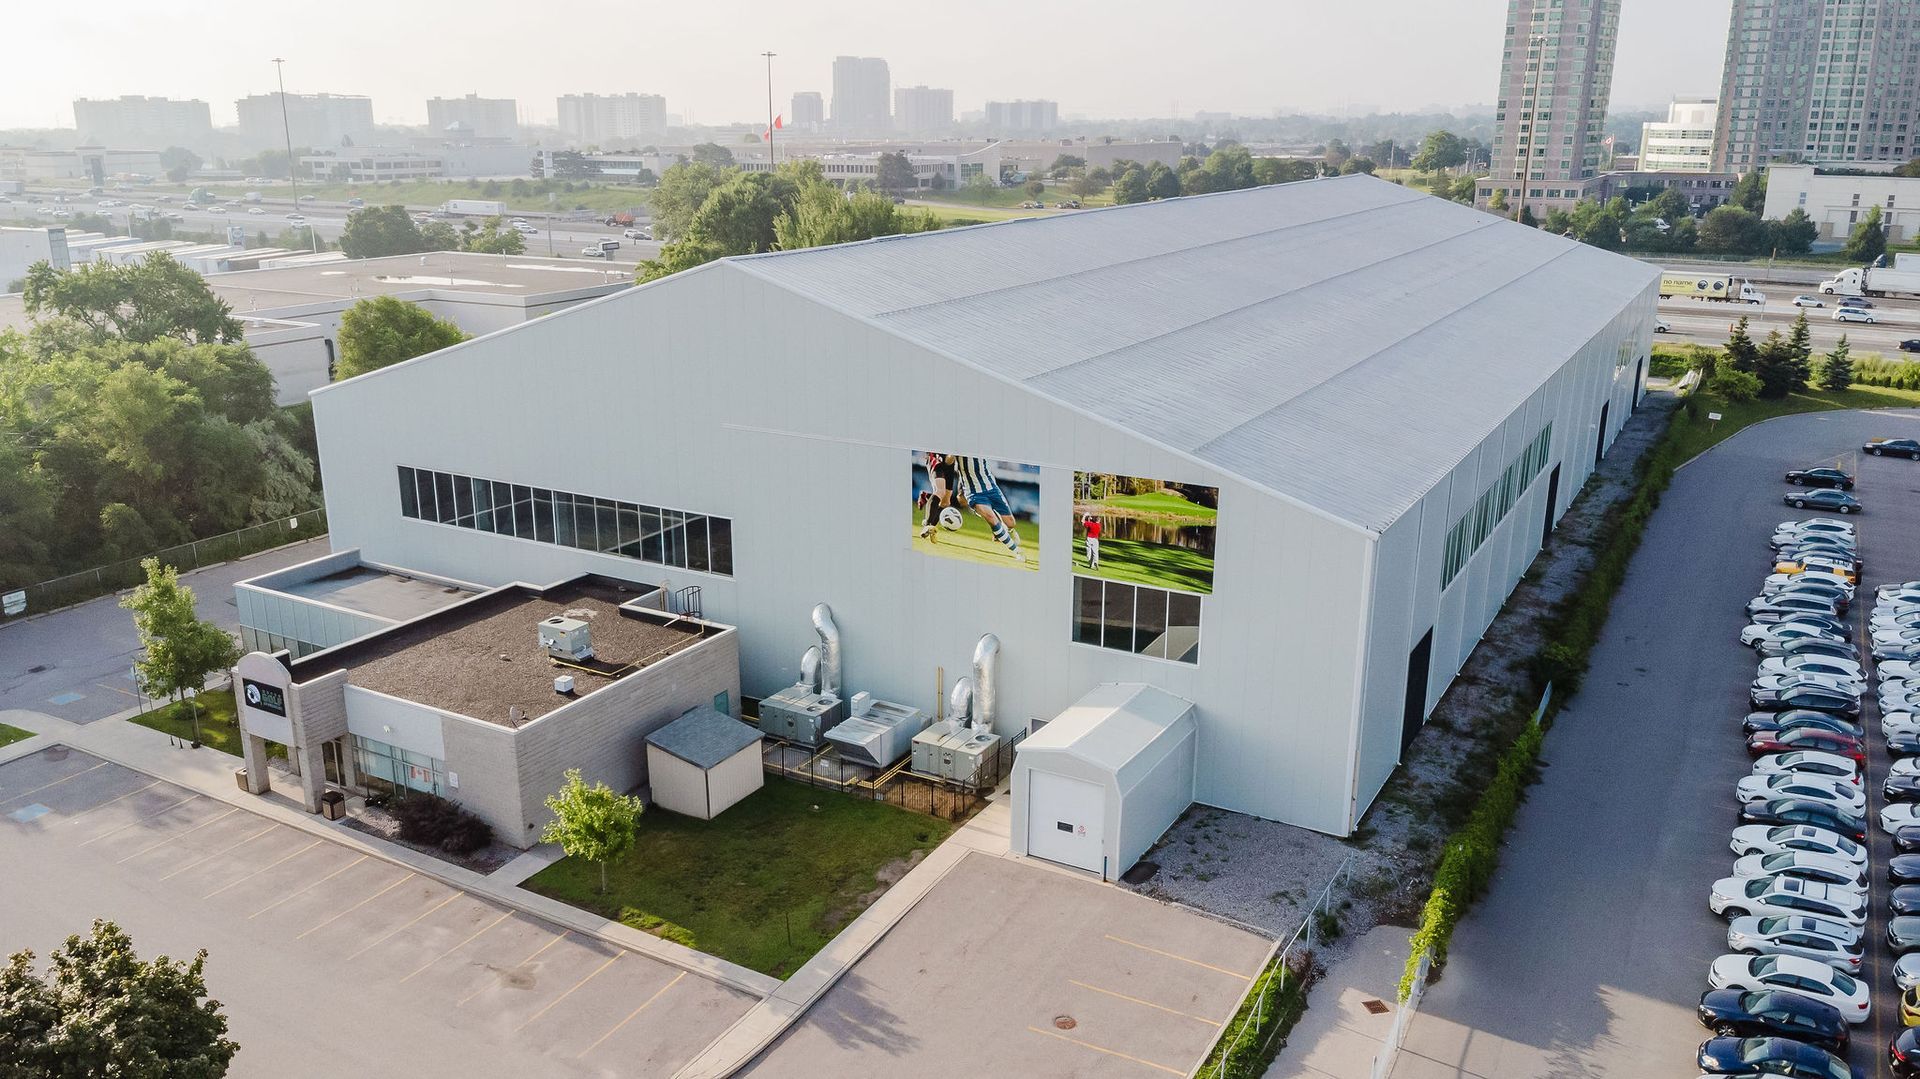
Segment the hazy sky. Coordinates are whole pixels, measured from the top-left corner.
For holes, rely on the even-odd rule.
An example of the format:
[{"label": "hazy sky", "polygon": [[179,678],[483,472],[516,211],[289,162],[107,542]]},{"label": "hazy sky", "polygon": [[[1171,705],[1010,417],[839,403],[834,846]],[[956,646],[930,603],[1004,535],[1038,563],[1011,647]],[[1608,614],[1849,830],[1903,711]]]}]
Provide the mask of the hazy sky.
[{"label": "hazy sky", "polygon": [[[186,6],[153,2],[8,0],[0,5],[0,126],[73,126],[72,98],[143,94],[208,100],[216,124],[232,124],[234,98],[274,88],[273,56],[285,57],[288,90],[368,94],[380,122],[425,123],[425,99],[471,92],[518,99],[523,120],[551,122],[560,93],[638,91],[665,94],[671,111],[705,123],[765,118],[762,50],[775,50],[774,91],[779,112],[796,89],[829,92],[831,58],[842,53],[888,58],[895,84],[951,87],[958,112],[978,109],[986,98],[1043,97],[1059,101],[1063,116],[1171,116],[1212,109],[1264,116],[1277,109],[1365,113],[1492,101],[1506,4],[1501,0],[1203,0],[1199,3],[1085,2],[1038,5],[1003,0],[912,6],[861,0],[725,0],[712,4],[654,4],[576,0],[505,4],[487,0],[335,0],[324,5],[201,0]],[[1716,93],[1730,0],[1624,0],[1612,101],[1619,110],[1658,105],[1674,94]]]}]

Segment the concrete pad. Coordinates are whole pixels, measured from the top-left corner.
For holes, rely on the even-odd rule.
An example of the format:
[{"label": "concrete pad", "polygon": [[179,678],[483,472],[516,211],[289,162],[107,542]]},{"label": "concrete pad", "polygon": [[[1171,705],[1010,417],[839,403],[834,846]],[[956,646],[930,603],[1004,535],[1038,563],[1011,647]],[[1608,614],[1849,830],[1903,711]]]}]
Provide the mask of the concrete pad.
[{"label": "concrete pad", "polygon": [[[1350,951],[1309,992],[1307,1009],[1266,1075],[1266,1079],[1370,1079],[1374,1060],[1384,1046],[1400,1008],[1396,998],[1398,985],[1410,948],[1408,928],[1378,925],[1354,943]],[[1366,1006],[1371,1001],[1384,1005],[1386,1010],[1376,1013]]]}]

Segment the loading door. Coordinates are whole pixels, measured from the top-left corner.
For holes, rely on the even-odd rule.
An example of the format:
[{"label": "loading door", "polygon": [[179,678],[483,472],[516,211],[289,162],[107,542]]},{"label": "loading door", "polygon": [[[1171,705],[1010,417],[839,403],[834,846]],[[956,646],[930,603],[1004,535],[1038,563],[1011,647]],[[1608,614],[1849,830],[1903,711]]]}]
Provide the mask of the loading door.
[{"label": "loading door", "polygon": [[1094,873],[1103,873],[1103,827],[1105,819],[1105,792],[1100,786],[1073,778],[1036,769],[1029,771],[1028,809],[1028,854]]}]

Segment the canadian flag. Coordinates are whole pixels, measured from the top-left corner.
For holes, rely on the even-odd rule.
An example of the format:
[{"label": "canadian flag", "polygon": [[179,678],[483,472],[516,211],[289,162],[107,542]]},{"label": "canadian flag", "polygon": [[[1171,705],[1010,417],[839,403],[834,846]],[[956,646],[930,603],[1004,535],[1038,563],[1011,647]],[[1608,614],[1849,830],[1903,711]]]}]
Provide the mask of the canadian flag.
[{"label": "canadian flag", "polygon": [[771,126],[763,132],[763,141],[770,141],[774,131],[779,130],[783,130],[783,114],[775,116]]}]

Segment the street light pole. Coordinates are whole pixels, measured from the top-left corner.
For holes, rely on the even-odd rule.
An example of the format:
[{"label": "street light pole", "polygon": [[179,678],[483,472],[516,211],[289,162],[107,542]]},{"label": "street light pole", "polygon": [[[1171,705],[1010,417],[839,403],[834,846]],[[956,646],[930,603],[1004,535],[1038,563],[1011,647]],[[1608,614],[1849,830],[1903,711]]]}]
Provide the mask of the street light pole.
[{"label": "street light pole", "polygon": [[771,60],[777,55],[771,51],[766,51],[761,54],[766,60],[767,108],[767,123],[766,136],[769,153],[769,172],[775,164],[773,95],[771,77]]},{"label": "street light pole", "polygon": [[1538,119],[1538,89],[1544,61],[1544,56],[1532,56],[1538,50],[1544,52],[1545,35],[1535,34],[1528,38],[1529,68],[1532,75],[1532,88],[1523,102],[1527,124],[1527,137],[1523,147],[1521,164],[1517,170],[1519,182],[1515,220],[1520,221],[1524,215],[1527,186],[1529,179]]},{"label": "street light pole", "polygon": [[[276,74],[278,85],[281,110],[283,115],[283,129],[287,158],[287,165],[292,192],[292,203],[294,212],[299,213],[299,200],[297,186],[297,170],[295,164],[291,139],[289,113],[284,85],[283,58],[274,58],[272,62],[276,65]],[[318,253],[318,244],[317,229],[308,227],[313,253]]]}]

